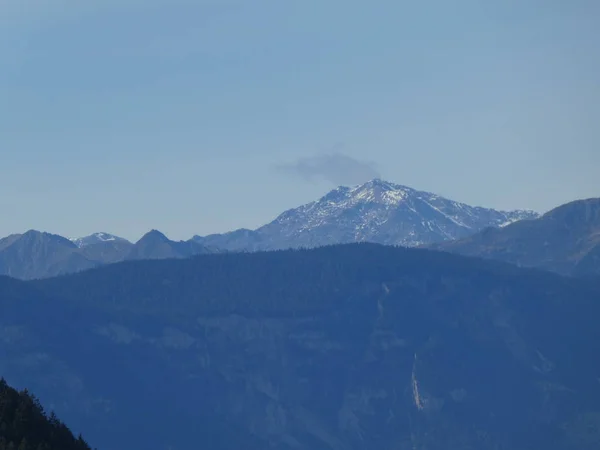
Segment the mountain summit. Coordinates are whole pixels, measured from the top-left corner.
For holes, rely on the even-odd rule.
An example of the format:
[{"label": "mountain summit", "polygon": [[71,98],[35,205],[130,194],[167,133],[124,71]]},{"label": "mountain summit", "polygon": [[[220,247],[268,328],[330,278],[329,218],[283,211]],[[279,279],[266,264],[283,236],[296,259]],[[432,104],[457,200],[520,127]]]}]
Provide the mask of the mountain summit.
[{"label": "mountain summit", "polygon": [[96,267],[98,263],[89,259],[72,241],[58,235],[34,230],[30,230],[22,234],[14,234],[0,240],[0,274],[23,279],[39,278],[57,275]]},{"label": "mountain summit", "polygon": [[76,245],[80,248],[87,247],[92,245],[110,242],[126,243],[130,242],[125,239],[108,233],[103,232],[99,232],[88,236],[77,238],[69,239]]},{"label": "mountain summit", "polygon": [[142,237],[132,248],[126,259],[130,260],[149,259],[178,258],[184,258],[204,253],[209,253],[212,251],[206,248],[202,245],[192,240],[186,241],[173,241],[169,239],[160,231],[153,229]]},{"label": "mountain summit", "polygon": [[200,243],[230,250],[267,250],[287,248],[310,247],[341,243],[370,242],[391,245],[416,246],[463,238],[488,227],[501,227],[519,220],[537,218],[538,214],[532,211],[503,211],[467,205],[430,193],[378,179],[374,179],[364,184],[352,187],[338,187],[318,200],[283,213],[272,222],[254,231],[239,230],[221,235],[193,238]]}]

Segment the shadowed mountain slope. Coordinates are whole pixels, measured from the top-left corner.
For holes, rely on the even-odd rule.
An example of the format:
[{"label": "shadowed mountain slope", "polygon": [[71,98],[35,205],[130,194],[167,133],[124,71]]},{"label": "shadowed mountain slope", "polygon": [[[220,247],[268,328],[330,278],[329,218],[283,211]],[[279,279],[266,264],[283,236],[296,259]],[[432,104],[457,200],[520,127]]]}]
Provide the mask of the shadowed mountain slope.
[{"label": "shadowed mountain slope", "polygon": [[7,275],[17,278],[26,279],[55,276],[65,273],[96,267],[99,263],[86,257],[74,243],[61,236],[31,230],[23,234],[12,235],[0,240],[0,274]]},{"label": "shadowed mountain slope", "polygon": [[600,275],[600,197],[572,202],[556,208],[537,219],[520,221],[500,229],[487,229],[482,232],[461,240],[433,245],[434,248],[460,254],[500,260],[523,266],[536,267],[569,275]]}]

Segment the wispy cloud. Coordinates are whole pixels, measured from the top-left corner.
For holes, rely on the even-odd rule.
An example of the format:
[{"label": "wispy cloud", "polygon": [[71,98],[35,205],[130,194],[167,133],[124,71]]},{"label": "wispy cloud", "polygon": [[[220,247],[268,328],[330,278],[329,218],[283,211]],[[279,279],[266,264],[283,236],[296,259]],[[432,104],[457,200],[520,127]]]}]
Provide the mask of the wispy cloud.
[{"label": "wispy cloud", "polygon": [[380,174],[374,162],[359,160],[339,152],[334,152],[323,155],[301,158],[294,162],[285,164],[278,165],[276,170],[296,175],[308,181],[314,181],[319,179],[328,181],[336,185],[352,185],[361,183],[375,178],[379,178]]}]

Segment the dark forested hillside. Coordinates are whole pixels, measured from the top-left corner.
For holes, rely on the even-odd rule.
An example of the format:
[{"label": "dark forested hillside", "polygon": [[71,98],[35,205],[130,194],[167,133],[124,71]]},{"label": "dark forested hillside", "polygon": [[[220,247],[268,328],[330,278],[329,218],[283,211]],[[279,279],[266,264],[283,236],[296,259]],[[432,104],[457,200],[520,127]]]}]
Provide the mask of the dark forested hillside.
[{"label": "dark forested hillside", "polygon": [[47,415],[38,400],[27,391],[19,392],[7,385],[4,379],[0,379],[0,450],[90,450],[89,446],[81,437],[75,438],[70,430],[53,414]]},{"label": "dark forested hillside", "polygon": [[565,278],[550,273],[431,251],[360,244],[328,247],[307,251],[284,251],[269,253],[203,255],[185,260],[130,261],[73,275],[26,284],[0,278],[0,371],[9,381],[32,389],[62,417],[101,447],[115,449],[141,448],[152,450],[197,448],[200,442],[210,449],[403,450],[475,449],[480,450],[593,450],[600,446],[600,290],[594,281]]}]

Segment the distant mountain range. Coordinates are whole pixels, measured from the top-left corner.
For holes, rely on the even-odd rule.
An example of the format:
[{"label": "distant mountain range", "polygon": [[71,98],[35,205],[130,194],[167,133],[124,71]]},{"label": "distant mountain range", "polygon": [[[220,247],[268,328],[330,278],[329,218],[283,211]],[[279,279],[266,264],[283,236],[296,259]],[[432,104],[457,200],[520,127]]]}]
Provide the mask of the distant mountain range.
[{"label": "distant mountain range", "polygon": [[70,240],[61,236],[34,230],[21,234],[15,234],[0,240],[0,274],[22,279],[30,279],[45,278],[84,270],[107,264],[126,260],[147,259],[182,258],[212,251],[193,241],[179,242],[170,240],[163,234],[153,229],[134,244],[124,239],[104,233],[98,233],[82,238]]},{"label": "distant mountain range", "polygon": [[600,275],[600,197],[572,202],[556,208],[537,219],[521,221],[502,228],[489,228],[464,239],[432,245],[431,248],[460,254],[504,261],[523,266],[540,268],[566,275],[586,276],[591,275]]},{"label": "distant mountain range", "polygon": [[0,273],[22,279],[44,278],[88,269],[102,265],[133,259],[183,258],[199,254],[221,251],[252,251],[321,246],[342,243],[370,242],[390,245],[415,246],[463,238],[491,226],[500,228],[516,221],[538,217],[537,213],[530,211],[503,211],[466,205],[426,192],[376,179],[355,187],[339,187],[316,201],[285,212],[270,223],[255,230],[242,229],[227,233],[203,237],[195,236],[187,241],[173,241],[157,230],[152,230],[134,244],[118,236],[101,232],[84,237],[69,239],[57,235],[31,230],[23,234],[12,235],[0,240]]},{"label": "distant mountain range", "polygon": [[338,187],[316,201],[284,212],[271,222],[255,230],[241,229],[227,233],[193,237],[186,241],[173,241],[157,230],[152,230],[135,243],[109,233],[96,233],[86,237],[71,239],[34,230],[0,239],[0,274],[22,279],[36,279],[71,273],[125,260],[179,258],[214,252],[265,251],[292,248],[309,248],[336,244],[366,242],[411,247],[423,247],[490,259],[496,259],[524,266],[541,268],[568,275],[600,275],[600,199],[579,200],[559,207],[541,216],[535,212],[523,210],[505,211],[470,206],[429,193],[380,180],[373,180],[356,187]]},{"label": "distant mountain range", "polygon": [[501,227],[520,220],[535,218],[539,215],[532,211],[499,211],[487,208],[469,206],[434,194],[376,179],[355,187],[339,187],[318,200],[283,213],[272,222],[254,230],[241,229],[229,233],[194,237],[195,241],[204,245],[234,251],[244,250],[249,251],[322,246],[343,243],[370,242],[388,245],[416,246],[463,238],[490,226]]}]

